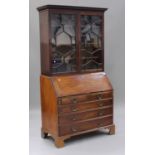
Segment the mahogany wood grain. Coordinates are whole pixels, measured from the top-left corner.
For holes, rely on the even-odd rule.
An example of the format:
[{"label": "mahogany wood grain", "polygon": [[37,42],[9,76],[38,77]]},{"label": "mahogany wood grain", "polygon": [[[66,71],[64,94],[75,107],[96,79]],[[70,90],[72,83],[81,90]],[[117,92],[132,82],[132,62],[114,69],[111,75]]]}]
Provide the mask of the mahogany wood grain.
[{"label": "mahogany wood grain", "polygon": [[51,82],[48,78],[42,75],[40,78],[41,94],[41,103],[42,119],[42,131],[46,133],[51,133],[55,135],[58,135],[58,120],[57,103],[57,99]]},{"label": "mahogany wood grain", "polygon": [[64,97],[61,98],[60,106],[61,105],[76,104],[85,102],[94,101],[102,100],[106,99],[106,101],[108,97],[108,99],[112,98],[112,91],[108,91],[107,92],[103,92],[91,93],[86,95],[86,94],[80,95],[76,95]]},{"label": "mahogany wood grain", "polygon": [[48,74],[46,75],[50,74],[50,46],[49,41],[50,37],[49,30],[50,26],[49,28],[49,10],[45,10],[41,12],[40,12],[39,16],[40,18],[40,45],[41,51],[40,49],[41,57],[41,73],[44,74]]},{"label": "mahogany wood grain", "polygon": [[95,118],[111,114],[112,116],[112,106],[108,106],[108,107],[100,109],[90,111],[86,111],[81,113],[80,111],[80,113],[72,114],[69,113],[68,115],[63,115],[59,116],[59,124],[61,125],[66,124],[70,124],[78,121],[85,120],[93,118]]},{"label": "mahogany wood grain", "polygon": [[106,106],[111,106],[112,104],[112,99],[107,99],[109,100],[98,101],[88,102],[84,104],[85,103],[79,104],[74,104],[62,106],[59,106],[59,113],[63,114],[68,113],[74,113],[91,110],[94,109],[102,108]]},{"label": "mahogany wood grain", "polygon": [[53,83],[56,90],[58,96],[62,97],[63,96],[67,96],[81,94],[88,94],[93,92],[106,91],[111,91],[112,89],[112,87],[109,80],[105,74],[104,72],[97,72],[99,73],[95,73],[79,74],[67,76],[61,75],[63,76],[52,76],[51,79]]},{"label": "mahogany wood grain", "polygon": [[110,125],[113,123],[112,118],[112,116],[108,116],[110,117],[106,117],[104,118],[91,121],[89,121],[82,123],[77,123],[73,125],[74,124],[70,125],[64,125],[59,128],[60,133],[60,137],[61,136],[68,134],[71,134],[79,132],[86,130],[93,129],[93,128],[97,128],[105,126]]}]

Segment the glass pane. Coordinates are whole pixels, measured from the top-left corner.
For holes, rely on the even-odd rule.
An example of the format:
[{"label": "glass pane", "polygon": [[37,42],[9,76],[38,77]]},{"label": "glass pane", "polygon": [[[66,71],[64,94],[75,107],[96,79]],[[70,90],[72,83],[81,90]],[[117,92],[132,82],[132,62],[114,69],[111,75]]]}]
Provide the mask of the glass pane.
[{"label": "glass pane", "polygon": [[76,72],[76,50],[75,37],[76,39],[75,32],[75,26],[76,24],[75,19],[75,15],[59,14],[54,14],[53,13],[51,22],[52,28],[51,27],[52,33],[52,41],[51,39],[52,47],[52,72],[55,73]]},{"label": "glass pane", "polygon": [[81,16],[81,58],[82,56],[81,67],[82,71],[84,71],[92,69],[98,70],[96,69],[102,69],[102,48],[101,33],[102,35],[101,28],[101,17],[99,16],[88,16],[84,15],[86,16]]}]

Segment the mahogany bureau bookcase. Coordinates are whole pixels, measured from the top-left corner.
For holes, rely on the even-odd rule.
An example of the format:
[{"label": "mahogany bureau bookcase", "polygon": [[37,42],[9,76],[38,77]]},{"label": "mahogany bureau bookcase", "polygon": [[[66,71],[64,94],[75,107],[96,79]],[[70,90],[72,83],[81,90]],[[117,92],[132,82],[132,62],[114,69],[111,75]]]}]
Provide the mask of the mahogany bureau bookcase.
[{"label": "mahogany bureau bookcase", "polygon": [[41,74],[40,79],[41,101],[42,123],[41,133],[43,138],[46,138],[48,135],[53,137],[56,147],[64,147],[64,140],[65,140],[73,136],[95,131],[103,128],[108,130],[110,135],[115,133],[115,126],[113,120],[113,90],[110,82],[104,71],[104,12],[108,9],[104,8],[95,8],[51,5],[47,5],[38,8],[40,21],[40,36],[41,58]]}]

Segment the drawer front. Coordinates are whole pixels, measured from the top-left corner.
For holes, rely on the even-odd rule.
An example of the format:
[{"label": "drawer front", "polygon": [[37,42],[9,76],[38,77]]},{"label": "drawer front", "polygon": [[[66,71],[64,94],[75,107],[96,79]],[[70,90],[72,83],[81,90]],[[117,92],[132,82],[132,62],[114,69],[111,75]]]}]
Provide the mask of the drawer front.
[{"label": "drawer front", "polygon": [[112,98],[112,92],[101,92],[99,93],[93,93],[85,95],[80,95],[68,97],[63,97],[61,101],[58,103],[61,105],[69,104],[73,104],[85,102],[90,101],[103,99],[108,98]]},{"label": "drawer front", "polygon": [[59,128],[59,132],[60,136],[62,136],[70,134],[75,134],[79,132],[90,130],[96,128],[98,128],[110,125],[113,123],[112,118],[112,116],[109,116],[104,118],[91,121],[89,121],[81,123],[73,124],[69,126],[69,125],[64,126],[60,126]]},{"label": "drawer front", "polygon": [[103,100],[91,102],[89,102],[78,104],[73,104],[61,106],[57,107],[59,108],[59,113],[72,113],[80,111],[83,111],[96,108],[100,108],[106,106],[112,105],[112,99],[106,99],[108,100]]},{"label": "drawer front", "polygon": [[112,106],[109,107],[100,109],[91,111],[85,112],[74,114],[65,115],[59,116],[59,123],[62,124],[66,124],[73,123],[78,121],[87,120],[85,119],[90,119],[98,117],[100,117],[111,114],[112,116],[113,111]]}]

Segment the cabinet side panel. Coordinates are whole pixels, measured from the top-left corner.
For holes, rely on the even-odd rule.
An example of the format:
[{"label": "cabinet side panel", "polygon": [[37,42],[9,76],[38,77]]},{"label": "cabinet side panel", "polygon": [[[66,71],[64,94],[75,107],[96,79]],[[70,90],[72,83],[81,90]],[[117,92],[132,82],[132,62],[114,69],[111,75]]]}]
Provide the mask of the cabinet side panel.
[{"label": "cabinet side panel", "polygon": [[40,78],[41,92],[41,103],[42,119],[42,127],[43,131],[47,131],[49,133],[53,135],[57,135],[57,124],[58,120],[57,115],[57,101],[53,87],[51,83],[51,82],[48,77],[42,75]]},{"label": "cabinet side panel", "polygon": [[50,62],[49,47],[49,38],[50,40],[49,35],[49,11],[47,10],[43,10],[45,11],[41,11],[39,14],[40,20],[40,40],[41,56],[41,72],[42,74],[46,74],[46,75],[50,73]]}]

